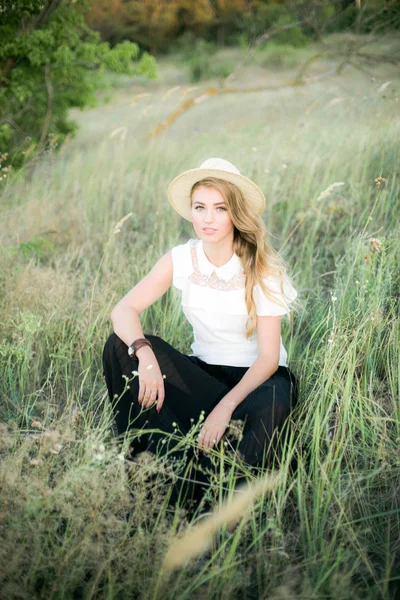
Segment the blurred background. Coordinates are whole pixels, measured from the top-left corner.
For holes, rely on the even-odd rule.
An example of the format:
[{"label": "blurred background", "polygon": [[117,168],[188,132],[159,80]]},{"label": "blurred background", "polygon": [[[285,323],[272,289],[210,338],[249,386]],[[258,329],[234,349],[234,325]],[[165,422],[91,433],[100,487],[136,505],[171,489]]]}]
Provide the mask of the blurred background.
[{"label": "blurred background", "polygon": [[[400,464],[399,460],[400,420],[400,268],[399,138],[400,130],[400,2],[396,0],[269,0],[0,0],[0,333],[0,593],[6,598],[159,598],[273,598],[395,599],[400,579]],[[284,476],[276,491],[255,502],[251,520],[243,524],[233,544],[213,556],[214,571],[200,573],[183,570],[165,588],[156,576],[170,537],[185,520],[185,513],[178,511],[174,522],[165,508],[170,482],[158,458],[136,464],[127,461],[128,439],[122,449],[115,443],[112,416],[102,372],[102,348],[111,330],[110,309],[148,271],[163,253],[193,236],[193,230],[167,203],[167,186],[175,176],[212,156],[226,158],[261,187],[268,201],[264,217],[273,247],[282,254],[299,295],[296,310],[281,324],[289,365],[300,381],[299,404],[291,419],[291,436],[280,468]],[[181,313],[179,295],[173,288],[141,316],[145,332],[160,335],[184,353],[190,350],[191,331]],[[216,454],[210,493],[217,497],[221,488],[220,463],[230,458]],[[146,474],[159,473],[150,502]],[[294,474],[289,467],[294,457],[299,467]]]}]

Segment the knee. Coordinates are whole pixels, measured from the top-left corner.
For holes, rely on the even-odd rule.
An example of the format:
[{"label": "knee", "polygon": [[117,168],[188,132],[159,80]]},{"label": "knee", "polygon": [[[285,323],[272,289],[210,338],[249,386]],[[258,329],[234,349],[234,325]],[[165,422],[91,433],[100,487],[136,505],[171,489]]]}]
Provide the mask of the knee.
[{"label": "knee", "polygon": [[113,332],[107,339],[104,347],[108,349],[114,347],[116,343],[117,339],[119,339],[117,335]]},{"label": "knee", "polygon": [[252,393],[248,399],[249,401],[246,410],[249,418],[261,418],[262,420],[265,418],[271,418],[271,416],[277,416],[284,417],[289,415],[290,411],[290,392],[284,393],[280,386],[273,383],[269,384],[264,383]]}]

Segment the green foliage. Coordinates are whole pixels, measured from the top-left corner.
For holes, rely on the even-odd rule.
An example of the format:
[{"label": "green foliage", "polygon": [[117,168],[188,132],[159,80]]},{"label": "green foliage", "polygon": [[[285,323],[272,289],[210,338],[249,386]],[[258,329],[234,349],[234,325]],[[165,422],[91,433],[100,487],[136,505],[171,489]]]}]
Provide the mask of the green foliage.
[{"label": "green foliage", "polygon": [[19,249],[23,257],[28,258],[34,258],[39,259],[45,256],[51,255],[54,251],[55,247],[54,243],[47,239],[42,236],[37,236],[37,237],[22,243],[19,245]]},{"label": "green foliage", "polygon": [[182,55],[182,60],[188,70],[190,82],[197,82],[212,76],[212,57],[216,51],[216,44],[212,42],[208,42],[202,39],[197,39],[196,41],[186,48]]},{"label": "green foliage", "polygon": [[367,2],[361,2],[362,7],[361,11],[357,7],[355,2],[347,2],[347,5],[341,10],[334,10],[334,16],[325,22],[323,29],[323,33],[330,33],[349,29],[364,33],[374,32],[379,33],[400,28],[400,19],[399,2],[390,0],[370,0]]},{"label": "green foliage", "polygon": [[279,44],[272,42],[258,50],[254,58],[255,63],[261,66],[277,68],[290,68],[299,65],[303,59],[303,52],[297,50],[291,45]]},{"label": "green foliage", "polygon": [[[141,115],[118,101],[112,115],[105,106],[78,116],[82,129],[64,152],[10,183],[4,192],[0,252],[0,499],[2,522],[2,564],[0,584],[3,598],[94,598],[111,600],[130,596],[156,599],[237,597],[393,600],[399,581],[399,482],[400,279],[398,114],[399,79],[394,66],[378,64],[371,75],[348,70],[317,85],[220,96],[198,105],[172,124],[167,134],[145,143],[140,135],[108,137],[112,128],[129,117],[135,132],[143,125]],[[101,365],[102,348],[111,328],[109,316],[113,305],[146,274],[164,252],[193,235],[192,228],[169,208],[165,192],[170,179],[212,154],[225,156],[261,186],[268,200],[264,216],[274,245],[286,258],[304,309],[282,322],[282,338],[300,385],[299,402],[291,416],[287,446],[279,468],[282,483],[250,506],[237,531],[215,551],[201,573],[196,563],[183,567],[165,583],[160,578],[162,561],[173,537],[180,536],[189,525],[185,509],[166,510],[173,469],[146,452],[132,460],[127,449],[134,430],[121,444],[117,441]],[[144,330],[161,336],[182,352],[190,352],[191,329],[180,308],[180,292],[172,289],[143,313]],[[165,87],[175,86],[175,58],[165,71],[173,74],[142,103],[158,111],[152,122],[165,119]],[[219,508],[227,459],[224,448],[212,455],[217,466],[208,492]],[[55,231],[53,252],[41,255],[39,237]],[[250,68],[238,78],[238,86],[259,76]],[[19,246],[31,243],[37,248],[24,257]],[[273,73],[273,81],[288,81],[289,73]],[[261,470],[250,475],[251,482],[269,473]],[[384,51],[398,53],[396,38]],[[221,53],[240,60],[236,51]]]},{"label": "green foliage", "polygon": [[138,74],[153,78],[157,77],[155,61],[145,53],[134,67],[132,61],[139,58],[139,48],[137,44],[125,41],[111,49],[108,43],[102,42],[99,33],[89,29],[83,18],[88,7],[86,0],[67,0],[63,2],[52,0],[46,2],[22,0],[1,6],[0,37],[2,41],[0,51],[0,150],[8,153],[8,163],[15,167],[21,166],[26,159],[50,148],[57,148],[76,131],[76,124],[68,119],[68,112],[71,107],[83,108],[94,105],[96,101],[95,91],[104,86],[105,79],[100,76],[107,69],[117,73]]},{"label": "green foliage", "polygon": [[104,39],[113,44],[125,39],[136,42],[153,53],[169,52],[182,35],[190,33],[196,38],[203,37],[206,41],[217,43],[219,47],[238,45],[245,48],[266,31],[286,24],[299,22],[298,26],[274,34],[274,42],[301,47],[307,40],[320,39],[324,33],[349,29],[363,32],[387,30],[400,27],[400,19],[397,1],[391,0],[371,0],[361,2],[361,9],[357,8],[355,0],[328,1],[304,0],[232,0],[199,0],[192,2],[185,0],[157,0],[157,2],[143,2],[139,0],[89,0],[91,9],[87,16],[89,26],[99,31]]}]

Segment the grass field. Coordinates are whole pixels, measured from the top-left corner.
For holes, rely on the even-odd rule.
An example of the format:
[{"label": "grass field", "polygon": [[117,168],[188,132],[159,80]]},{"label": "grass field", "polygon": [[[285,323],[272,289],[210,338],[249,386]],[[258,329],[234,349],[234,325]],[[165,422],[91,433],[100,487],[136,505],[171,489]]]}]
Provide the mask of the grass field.
[{"label": "grass field", "polygon": [[[108,102],[86,112],[72,114],[81,126],[77,137],[5,186],[1,196],[3,221],[0,236],[1,326],[0,375],[0,597],[5,599],[152,598],[394,599],[400,588],[400,391],[399,254],[400,75],[397,67],[384,63],[362,64],[362,71],[349,65],[338,74],[316,79],[340,63],[332,54],[311,64],[304,85],[288,85],[314,49],[280,64],[259,52],[227,85],[244,91],[204,96],[156,137],[146,136],[185,101],[220,83],[217,79],[191,84],[175,55],[161,59],[159,81],[113,79]],[[291,368],[300,380],[300,399],[291,420],[291,434],[273,490],[257,495],[248,516],[205,562],[193,561],[171,572],[161,569],[168,547],[189,525],[185,509],[167,512],[168,467],[145,453],[139,462],[126,462],[127,439],[122,448],[115,442],[112,417],[101,368],[101,349],[111,329],[110,310],[120,297],[144,275],[164,252],[192,236],[192,229],[169,208],[165,189],[179,172],[194,167],[210,156],[225,157],[261,186],[268,200],[264,218],[274,246],[287,261],[300,301],[292,320],[283,319],[282,335]],[[159,334],[182,351],[189,351],[191,332],[180,311],[178,294],[172,289],[143,316],[144,331]],[[225,456],[216,452],[212,490],[217,502],[223,485],[217,475]],[[227,49],[214,59],[237,64],[244,51]],[[371,50],[400,51],[395,38],[379,40]],[[149,500],[147,477],[159,473]],[[326,43],[339,48],[342,39],[333,35]],[[116,224],[131,212],[118,233]],[[292,459],[297,459],[297,471],[288,469]]]}]

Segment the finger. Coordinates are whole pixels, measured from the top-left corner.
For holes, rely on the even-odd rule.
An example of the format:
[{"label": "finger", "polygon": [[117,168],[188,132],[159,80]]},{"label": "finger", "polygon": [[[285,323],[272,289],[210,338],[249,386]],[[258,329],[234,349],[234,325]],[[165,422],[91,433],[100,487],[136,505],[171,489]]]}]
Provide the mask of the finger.
[{"label": "finger", "polygon": [[158,395],[157,408],[158,412],[160,411],[163,404],[164,403],[165,395],[164,383],[162,382],[159,387],[158,391]]},{"label": "finger", "polygon": [[216,441],[215,443],[216,438],[215,431],[211,431],[205,441],[205,444],[208,452],[209,451],[216,446]]},{"label": "finger", "polygon": [[138,400],[139,404],[141,404],[143,400],[146,387],[145,382],[143,381],[139,381],[139,389]]},{"label": "finger", "polygon": [[209,432],[205,431],[202,437],[201,442],[201,448],[204,452],[208,452],[210,447],[209,440],[210,436]]},{"label": "finger", "polygon": [[145,384],[145,385],[142,402],[142,406],[145,408],[147,407],[148,403],[149,396],[151,392],[149,385],[150,384]]},{"label": "finger", "polygon": [[198,447],[201,451],[203,449],[204,437],[203,431],[201,431],[198,437]]},{"label": "finger", "polygon": [[146,390],[143,405],[147,408],[151,407],[151,406],[154,402],[156,398],[156,396],[154,396],[153,389],[152,391],[151,387],[146,387]]},{"label": "finger", "polygon": [[149,399],[148,406],[151,407],[155,404],[157,397],[158,391],[153,389],[151,392]]}]

